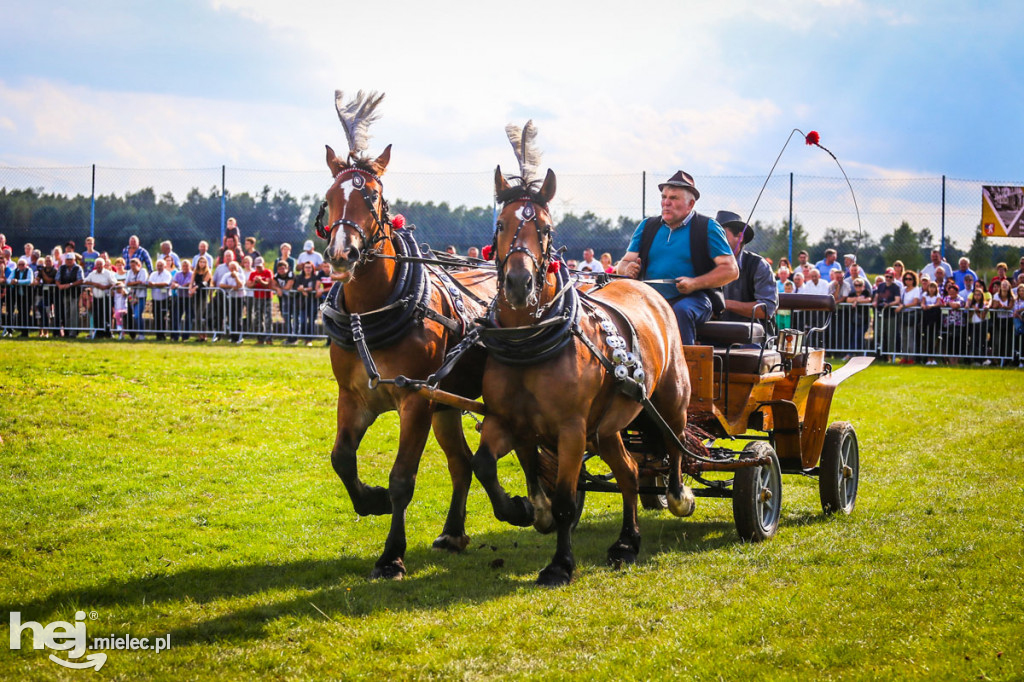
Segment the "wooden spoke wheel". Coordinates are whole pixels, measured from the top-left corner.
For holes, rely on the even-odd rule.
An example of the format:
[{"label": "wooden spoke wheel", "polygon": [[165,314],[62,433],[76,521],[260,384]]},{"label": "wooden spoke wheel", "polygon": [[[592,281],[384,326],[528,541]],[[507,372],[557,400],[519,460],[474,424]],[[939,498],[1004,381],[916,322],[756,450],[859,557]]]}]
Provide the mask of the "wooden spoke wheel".
[{"label": "wooden spoke wheel", "polygon": [[819,465],[819,491],[822,508],[826,514],[842,513],[850,514],[855,506],[859,480],[859,451],[857,438],[853,426],[847,422],[835,422],[827,428]]},{"label": "wooden spoke wheel", "polygon": [[770,457],[770,464],[739,469],[735,472],[732,501],[735,522],[740,538],[752,542],[759,542],[771,538],[776,532],[781,514],[782,492],[780,465],[776,454],[771,445],[763,441],[753,441],[746,446],[740,456],[741,460],[754,458],[766,455]]}]

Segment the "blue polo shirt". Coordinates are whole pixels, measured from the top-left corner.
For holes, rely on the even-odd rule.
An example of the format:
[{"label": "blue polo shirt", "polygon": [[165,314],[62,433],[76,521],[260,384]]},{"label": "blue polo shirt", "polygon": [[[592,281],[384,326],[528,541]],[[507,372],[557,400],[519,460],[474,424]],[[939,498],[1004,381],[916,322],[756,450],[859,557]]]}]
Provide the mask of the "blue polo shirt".
[{"label": "blue polo shirt", "polygon": [[[655,236],[651,246],[646,267],[646,278],[651,279],[674,279],[678,277],[696,277],[690,249],[690,223],[696,211],[691,211],[680,227],[673,229],[662,223]],[[709,256],[713,259],[718,257],[732,254],[721,225],[709,217],[708,222],[708,246]],[[677,298],[681,295],[672,283],[652,283],[651,286],[669,300]],[[639,252],[644,223],[642,221],[634,231],[627,252]]]},{"label": "blue polo shirt", "polygon": [[829,281],[831,276],[830,274],[832,270],[842,269],[842,265],[837,261],[833,261],[832,265],[828,265],[824,259],[820,260],[814,267],[818,270],[822,280]]}]

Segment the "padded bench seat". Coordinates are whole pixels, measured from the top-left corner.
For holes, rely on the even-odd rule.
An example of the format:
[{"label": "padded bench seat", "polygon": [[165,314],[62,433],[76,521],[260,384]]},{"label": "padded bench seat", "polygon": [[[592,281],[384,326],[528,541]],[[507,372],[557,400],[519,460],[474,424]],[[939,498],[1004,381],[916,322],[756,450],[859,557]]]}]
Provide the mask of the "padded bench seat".
[{"label": "padded bench seat", "polygon": [[732,344],[755,344],[759,346],[765,345],[766,333],[764,328],[760,323],[725,321],[708,321],[695,329],[696,339],[699,344],[718,346],[728,346]]},{"label": "padded bench seat", "polygon": [[781,355],[775,350],[765,350],[762,355],[760,348],[734,348],[730,351],[726,348],[715,347],[714,355],[721,360],[722,372],[726,370],[726,356],[728,352],[728,369],[730,373],[763,375],[771,371],[772,367],[779,365],[782,360]]}]

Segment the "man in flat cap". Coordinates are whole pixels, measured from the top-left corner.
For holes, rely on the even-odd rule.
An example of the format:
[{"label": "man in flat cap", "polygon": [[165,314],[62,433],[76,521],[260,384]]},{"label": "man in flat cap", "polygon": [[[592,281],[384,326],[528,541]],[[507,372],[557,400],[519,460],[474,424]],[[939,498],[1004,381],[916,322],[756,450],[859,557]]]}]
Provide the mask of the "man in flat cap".
[{"label": "man in flat cap", "polygon": [[658,187],[661,192],[661,214],[641,222],[635,230],[626,253],[615,267],[618,274],[646,281],[667,299],[675,312],[683,344],[692,345],[695,341],[695,328],[710,319],[713,311],[712,296],[721,295],[716,290],[737,278],[738,268],[722,227],[718,222],[695,211],[694,206],[700,195],[691,175],[680,170]]},{"label": "man in flat cap", "polygon": [[778,306],[778,290],[772,268],[762,256],[744,248],[753,238],[753,230],[738,214],[728,211],[719,211],[715,218],[724,228],[728,242],[737,259],[740,274],[738,278],[725,286],[725,312],[722,316],[722,320],[735,321],[750,321],[752,317],[763,322],[773,316]]}]

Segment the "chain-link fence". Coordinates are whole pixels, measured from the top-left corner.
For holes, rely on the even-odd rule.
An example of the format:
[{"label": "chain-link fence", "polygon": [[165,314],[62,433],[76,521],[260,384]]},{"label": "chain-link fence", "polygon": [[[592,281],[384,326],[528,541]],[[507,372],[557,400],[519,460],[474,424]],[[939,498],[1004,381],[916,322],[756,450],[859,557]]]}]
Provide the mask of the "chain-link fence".
[{"label": "chain-link fence", "polygon": [[[275,252],[282,241],[298,245],[313,235],[312,220],[331,179],[328,170],[294,172],[227,168],[186,169],[122,169],[90,166],[66,168],[0,168],[0,229],[17,258],[26,242],[45,252],[70,240],[81,250],[85,235],[95,235],[97,251],[119,252],[133,233],[152,251],[161,240],[172,240],[178,253],[193,254],[200,239],[218,247],[226,218],[235,217],[243,235],[256,237],[260,249]],[[1015,268],[1022,240],[983,238],[979,232],[982,184],[1016,184],[944,178],[851,179],[853,193],[844,178],[779,174],[771,178],[751,217],[759,230],[750,248],[774,260],[806,248],[816,261],[826,247],[857,254],[870,274],[899,259],[912,269],[926,264],[929,246],[942,244],[948,261],[969,253],[975,270],[990,272],[999,260]],[[569,257],[578,257],[585,247],[620,257],[641,217],[659,212],[658,183],[671,174],[671,170],[614,175],[559,174],[554,209],[558,244],[567,246]],[[419,227],[418,238],[436,247],[454,245],[461,253],[470,246],[489,243],[493,227],[493,172],[433,174],[390,172],[384,177],[385,193],[393,208]],[[712,215],[721,208],[749,215],[764,179],[752,176],[708,176],[696,178],[701,194],[697,210]]]}]

